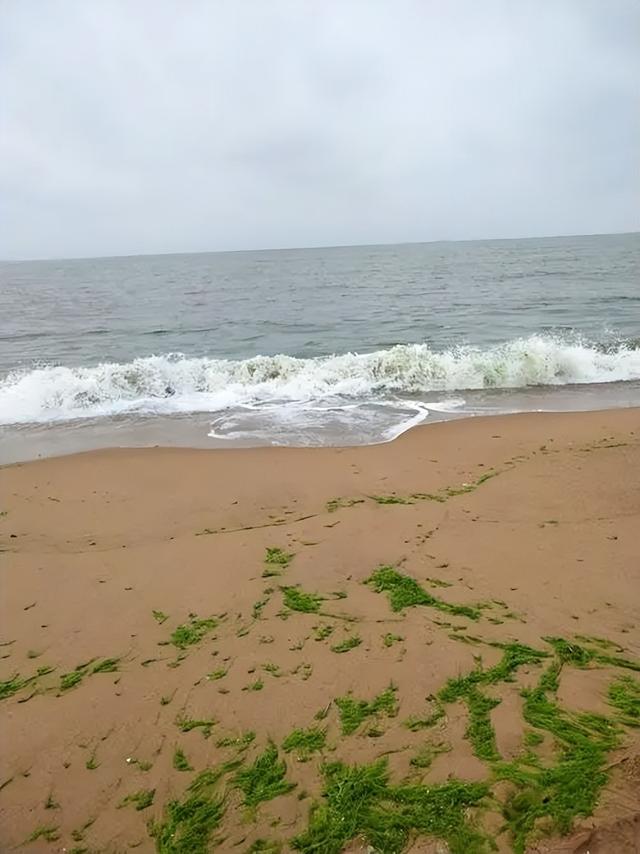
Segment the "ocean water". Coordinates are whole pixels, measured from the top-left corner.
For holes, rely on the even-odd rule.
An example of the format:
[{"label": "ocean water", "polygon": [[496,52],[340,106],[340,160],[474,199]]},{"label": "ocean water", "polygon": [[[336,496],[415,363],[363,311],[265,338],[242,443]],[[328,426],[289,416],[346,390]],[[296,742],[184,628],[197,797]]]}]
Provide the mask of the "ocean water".
[{"label": "ocean water", "polygon": [[340,445],[388,441],[415,424],[445,418],[533,410],[565,410],[640,405],[640,234],[419,244],[0,263],[0,461],[109,445],[170,444],[209,446],[240,444]]}]

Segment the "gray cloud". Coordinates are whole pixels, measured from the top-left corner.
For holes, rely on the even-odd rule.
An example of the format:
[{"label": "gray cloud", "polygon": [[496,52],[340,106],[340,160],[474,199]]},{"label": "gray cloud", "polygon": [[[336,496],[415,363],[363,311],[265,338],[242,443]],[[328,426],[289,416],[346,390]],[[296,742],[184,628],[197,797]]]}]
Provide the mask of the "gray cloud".
[{"label": "gray cloud", "polygon": [[246,0],[99,0],[0,0],[0,257],[41,257],[468,238],[634,230],[640,226],[639,144],[640,6],[635,0],[450,0],[250,2]]}]

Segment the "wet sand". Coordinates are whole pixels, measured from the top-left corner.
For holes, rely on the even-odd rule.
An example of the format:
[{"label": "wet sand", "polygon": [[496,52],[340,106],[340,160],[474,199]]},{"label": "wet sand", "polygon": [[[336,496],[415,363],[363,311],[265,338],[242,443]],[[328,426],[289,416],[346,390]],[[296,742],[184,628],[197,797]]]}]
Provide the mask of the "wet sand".
[{"label": "wet sand", "polygon": [[[517,785],[499,776],[499,762],[519,763],[532,750],[543,767],[556,767],[563,758],[555,736],[546,729],[532,740],[523,689],[533,689],[559,652],[546,638],[561,638],[583,651],[564,661],[552,700],[566,720],[586,711],[607,716],[612,741],[601,764],[607,779],[591,817],[576,815],[572,833],[560,841],[547,815],[526,836],[526,850],[541,852],[629,852],[639,850],[640,730],[619,722],[620,709],[609,702],[609,685],[630,677],[640,657],[640,410],[512,416],[441,423],[415,429],[389,445],[351,449],[109,450],[13,465],[0,470],[0,565],[3,575],[0,680],[15,680],[3,689],[0,849],[5,852],[37,835],[27,848],[36,851],[180,851],[181,826],[160,841],[170,802],[188,798],[187,788],[207,767],[222,769],[212,792],[227,793],[209,843],[222,851],[288,851],[310,825],[310,807],[323,799],[323,763],[367,764],[386,757],[391,787],[407,780],[426,789],[455,779],[486,784],[492,794],[461,811],[460,821],[478,829],[471,852],[487,850],[489,836],[505,852],[518,849],[511,828],[504,827]],[[547,655],[515,667],[506,679],[483,676],[477,683],[483,695],[499,702],[482,719],[489,722],[489,748],[470,731],[470,695],[451,700],[442,692],[448,680],[497,665],[514,641]],[[285,764],[280,794],[253,804],[239,773],[266,751],[271,740]],[[284,750],[292,730],[314,727],[322,733],[318,751]],[[402,576],[411,577],[414,604],[394,610],[385,588]],[[345,734],[345,697],[369,702],[369,716]],[[414,852],[447,852],[441,843],[409,831],[406,848]],[[315,851],[367,851],[360,827],[355,838],[333,849],[325,839]],[[182,751],[191,770],[181,770],[177,752]],[[250,848],[260,838],[275,845]]]}]

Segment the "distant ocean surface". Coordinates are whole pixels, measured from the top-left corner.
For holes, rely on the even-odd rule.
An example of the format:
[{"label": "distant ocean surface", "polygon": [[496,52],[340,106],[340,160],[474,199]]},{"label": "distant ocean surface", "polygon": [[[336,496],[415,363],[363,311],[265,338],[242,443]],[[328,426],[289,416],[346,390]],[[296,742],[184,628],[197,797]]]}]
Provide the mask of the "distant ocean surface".
[{"label": "distant ocean surface", "polygon": [[388,441],[419,422],[472,415],[540,410],[568,410],[640,405],[640,234],[419,244],[0,263],[0,462],[111,445],[342,445]]}]

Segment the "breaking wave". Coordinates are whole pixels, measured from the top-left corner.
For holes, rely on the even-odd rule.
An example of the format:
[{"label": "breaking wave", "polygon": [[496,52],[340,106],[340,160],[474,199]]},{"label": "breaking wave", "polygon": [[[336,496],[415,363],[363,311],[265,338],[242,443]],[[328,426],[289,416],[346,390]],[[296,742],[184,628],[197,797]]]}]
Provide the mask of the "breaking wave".
[{"label": "breaking wave", "polygon": [[533,336],[482,349],[462,345],[438,353],[425,344],[400,345],[366,354],[350,353],[307,359],[285,355],[257,356],[243,361],[188,357],[180,354],[149,356],[126,363],[105,363],[90,367],[44,366],[29,370],[12,372],[0,380],[0,424],[42,422],[113,415],[129,412],[154,413],[218,412],[237,406],[329,400],[337,396],[359,402],[379,401],[401,395],[472,390],[612,382],[640,379],[640,343],[632,342],[606,347],[542,336]]}]

